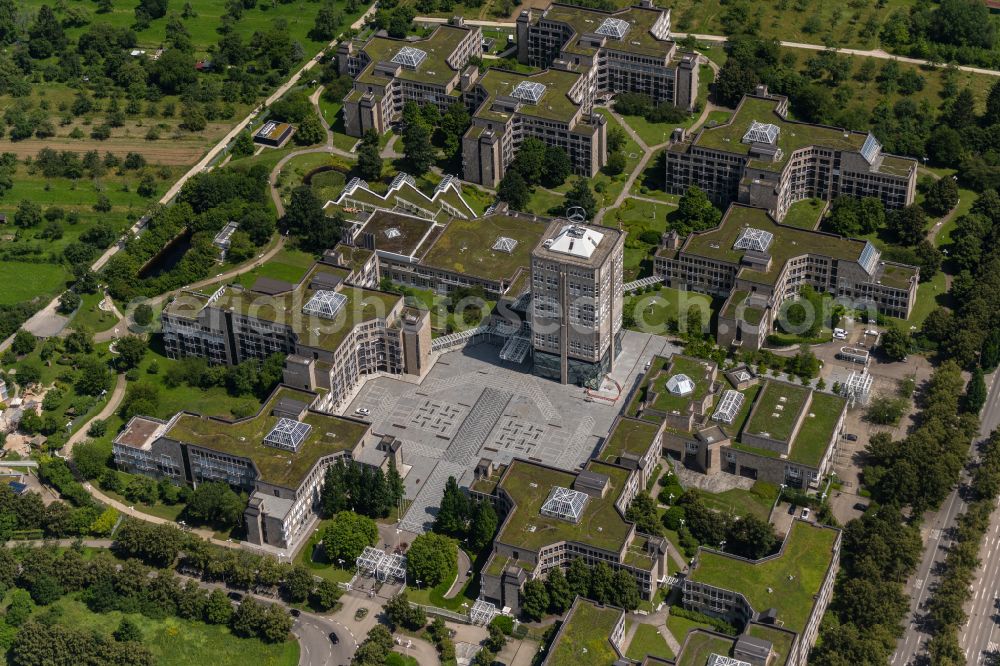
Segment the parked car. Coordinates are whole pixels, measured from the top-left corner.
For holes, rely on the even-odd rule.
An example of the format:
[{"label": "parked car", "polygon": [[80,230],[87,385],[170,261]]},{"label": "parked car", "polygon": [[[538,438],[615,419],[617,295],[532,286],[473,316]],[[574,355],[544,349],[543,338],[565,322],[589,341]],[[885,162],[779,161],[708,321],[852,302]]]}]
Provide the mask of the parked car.
[{"label": "parked car", "polygon": [[848,433],[849,434],[845,434],[845,439],[849,441],[858,441],[858,436],[854,434]]},{"label": "parked car", "polygon": [[853,504],[853,508],[858,511],[863,512],[867,511],[868,505],[861,502],[860,502]]},{"label": "parked car", "polygon": [[300,609],[292,608],[290,611],[291,616],[294,617],[299,617],[301,613]]},{"label": "parked car", "polygon": [[229,592],[227,596],[231,599],[235,601],[239,602],[243,600],[243,594],[233,591],[234,592]]},{"label": "parked car", "polygon": [[355,410],[355,414],[359,415],[360,416],[369,416],[371,412],[368,408],[367,408],[362,407]]},{"label": "parked car", "polygon": [[810,517],[811,513],[811,509],[807,507],[802,509],[801,518],[804,520],[808,520]]}]

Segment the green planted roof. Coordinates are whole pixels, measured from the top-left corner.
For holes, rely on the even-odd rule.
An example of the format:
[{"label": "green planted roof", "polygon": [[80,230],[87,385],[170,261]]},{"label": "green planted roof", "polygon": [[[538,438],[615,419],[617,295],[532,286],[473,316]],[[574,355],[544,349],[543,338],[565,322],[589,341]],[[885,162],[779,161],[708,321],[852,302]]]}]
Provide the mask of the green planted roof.
[{"label": "green planted roof", "polygon": [[846,401],[842,396],[819,392],[813,392],[812,402],[808,408],[799,431],[794,440],[787,460],[817,467],[831,444],[839,418],[846,405]]},{"label": "green planted roof", "polygon": [[555,69],[548,69],[534,75],[526,75],[499,69],[489,69],[477,83],[488,93],[488,98],[475,113],[477,117],[505,123],[510,114],[492,111],[491,107],[495,98],[499,96],[510,96],[519,83],[524,82],[540,83],[546,87],[537,103],[523,102],[517,112],[523,115],[558,121],[569,124],[575,117],[581,107],[567,96],[571,88],[578,81],[580,73]]},{"label": "green planted roof", "polygon": [[689,632],[683,645],[683,649],[676,662],[678,666],[705,666],[711,654],[718,654],[724,656],[730,656],[735,644],[735,640],[706,632],[701,630],[694,630]]},{"label": "green planted roof", "polygon": [[567,50],[586,52],[592,49],[577,47],[575,41],[584,34],[596,32],[607,18],[616,18],[628,23],[629,27],[621,40],[609,35],[604,48],[618,51],[639,53],[644,55],[661,57],[665,59],[674,43],[658,39],[649,32],[660,17],[663,10],[638,7],[632,7],[612,13],[571,5],[553,4],[543,13],[543,19],[562,22],[571,26],[576,33],[576,37],[567,46]]},{"label": "green planted roof", "polygon": [[[671,358],[669,368],[665,369],[657,375],[650,377],[650,390],[656,394],[652,407],[661,411],[686,413],[688,407],[692,401],[701,401],[711,389],[710,372],[710,364],[703,360],[677,355]],[[671,378],[682,373],[693,381],[695,386],[693,391],[686,395],[675,395],[668,390],[667,384]]]},{"label": "green planted roof", "polygon": [[776,657],[770,666],[783,666],[786,664],[792,648],[792,644],[795,638],[794,634],[777,627],[773,627],[760,624],[750,624],[746,629],[745,634],[752,637],[768,641],[772,644],[772,650]]},{"label": "green planted roof", "polygon": [[554,487],[572,488],[576,475],[515,458],[508,467],[499,485],[512,498],[514,506],[508,514],[496,539],[502,543],[534,552],[545,546],[564,541],[572,541],[614,552],[620,551],[625,544],[632,526],[624,520],[615,506],[615,501],[623,489],[629,473],[626,469],[592,461],[587,467],[592,471],[609,476],[611,488],[601,498],[589,497],[579,522],[575,523],[542,515],[540,509]]},{"label": "green planted roof", "polygon": [[610,666],[619,658],[610,642],[610,637],[622,615],[622,610],[614,608],[599,606],[594,602],[578,597],[567,620],[563,624],[551,648],[547,663],[553,666]]},{"label": "green planted roof", "polygon": [[700,550],[695,567],[689,575],[690,580],[737,592],[744,596],[755,612],[763,612],[771,608],[777,609],[777,617],[784,627],[802,633],[832,560],[832,550],[839,534],[836,530],[797,520],[793,524],[784,544],[781,554],[766,561],[751,562],[712,551]]},{"label": "green planted roof", "polygon": [[750,419],[743,432],[756,435],[766,434],[772,439],[784,442],[788,441],[797,422],[799,413],[810,393],[810,389],[782,382],[766,381],[757,399]]},{"label": "green planted roof", "polygon": [[290,292],[273,296],[266,295],[247,290],[228,287],[211,306],[221,310],[236,312],[246,316],[287,326],[295,333],[299,344],[331,351],[335,351],[354,327],[361,323],[375,319],[385,319],[403,296],[343,284],[337,291],[347,299],[333,320],[303,315],[302,309],[316,291],[308,287],[315,275],[326,273],[343,279],[347,274],[346,270],[317,263],[296,287]]},{"label": "green planted roof", "polygon": [[[476,219],[452,219],[422,259],[422,264],[433,267],[489,280],[498,280],[511,278],[519,267],[530,267],[531,253],[546,230],[547,222],[535,222],[529,218],[496,214]],[[500,236],[516,240],[517,244],[512,253],[491,249]]]},{"label": "green planted roof", "polygon": [[389,62],[403,47],[413,47],[427,54],[415,71],[401,66],[397,78],[440,85],[445,85],[458,75],[457,70],[452,69],[447,60],[454,52],[460,43],[469,33],[469,29],[446,25],[441,25],[427,38],[420,40],[400,40],[387,37],[374,37],[363,46],[363,50],[372,61],[358,76],[359,82],[383,85],[390,79],[373,74],[373,69],[379,62]]},{"label": "green planted roof", "polygon": [[621,455],[630,454],[637,457],[641,457],[648,451],[659,431],[658,425],[646,421],[630,418],[620,418],[615,428],[609,435],[603,446],[601,453],[601,459],[612,462]]},{"label": "green planted roof", "polygon": [[173,440],[252,460],[264,482],[288,488],[297,488],[305,477],[321,457],[353,449],[363,438],[369,426],[362,422],[317,412],[307,412],[302,422],[313,426],[296,452],[265,445],[263,441],[279,419],[271,414],[276,402],[285,398],[309,404],[315,398],[314,394],[281,386],[255,416],[237,421],[182,413],[164,435]]}]

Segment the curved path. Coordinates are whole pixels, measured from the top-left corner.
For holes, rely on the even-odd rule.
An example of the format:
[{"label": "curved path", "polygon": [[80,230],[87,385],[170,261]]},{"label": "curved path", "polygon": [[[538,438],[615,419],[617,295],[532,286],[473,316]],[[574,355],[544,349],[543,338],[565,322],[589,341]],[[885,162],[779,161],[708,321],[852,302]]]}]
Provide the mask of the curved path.
[{"label": "curved path", "polygon": [[127,382],[123,373],[116,376],[116,384],[107,402],[100,412],[84,423],[66,442],[62,448],[63,455],[68,458],[71,456],[73,446],[87,438],[86,433],[91,424],[98,420],[108,419],[118,409],[125,395]]}]

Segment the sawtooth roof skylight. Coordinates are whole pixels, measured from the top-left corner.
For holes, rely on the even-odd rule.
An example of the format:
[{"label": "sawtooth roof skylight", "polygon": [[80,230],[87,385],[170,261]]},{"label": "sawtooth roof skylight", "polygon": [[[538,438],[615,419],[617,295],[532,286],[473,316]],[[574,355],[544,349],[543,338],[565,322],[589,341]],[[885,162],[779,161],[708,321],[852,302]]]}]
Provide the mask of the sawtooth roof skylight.
[{"label": "sawtooth roof skylight", "polygon": [[865,246],[862,251],[858,261],[862,268],[871,276],[874,272],[878,261],[880,257],[880,251],[871,243],[866,241]]},{"label": "sawtooth roof skylight", "polygon": [[743,143],[765,143],[773,145],[776,144],[780,130],[776,125],[768,123],[761,123],[757,121],[752,121],[752,124],[745,134],[742,140]]},{"label": "sawtooth roof skylight", "polygon": [[546,85],[533,81],[521,81],[512,92],[512,96],[528,103],[537,104],[546,90]]},{"label": "sawtooth roof skylight", "polygon": [[427,56],[425,51],[409,46],[405,46],[392,58],[392,62],[413,70],[417,69]]},{"label": "sawtooth roof skylight", "polygon": [[551,492],[539,511],[543,515],[575,523],[580,522],[588,497],[585,493],[571,489],[556,486],[552,488]]},{"label": "sawtooth roof skylight", "polygon": [[293,451],[297,451],[311,430],[311,425],[290,419],[284,418],[280,418],[274,427],[264,439],[264,444],[273,447]]},{"label": "sawtooth roof skylight", "polygon": [[499,236],[496,240],[492,247],[493,250],[512,254],[518,244],[518,240],[503,236]]},{"label": "sawtooth roof skylight", "polygon": [[596,33],[617,39],[622,39],[628,31],[630,24],[626,21],[621,19],[609,17],[605,19],[603,23],[597,28]]},{"label": "sawtooth roof skylight", "polygon": [[773,234],[767,231],[762,230],[750,227],[746,227],[740,233],[734,245],[734,249],[750,250],[760,252],[766,252],[770,246],[773,240]]},{"label": "sawtooth roof skylight", "polygon": [[879,152],[881,149],[881,145],[875,137],[870,133],[869,133],[861,149],[861,154],[869,164],[873,163],[877,157]]},{"label": "sawtooth roof skylight", "polygon": [[733,423],[743,404],[744,400],[744,395],[738,391],[732,390],[726,390],[723,394],[721,402],[712,417],[713,420],[729,424]]},{"label": "sawtooth roof skylight", "polygon": [[321,290],[317,290],[304,306],[302,310],[304,314],[309,314],[328,319],[334,319],[347,300],[346,296],[335,291]]},{"label": "sawtooth roof skylight", "polygon": [[695,388],[695,383],[686,374],[680,373],[669,378],[666,385],[667,389],[671,394],[680,396],[687,395],[693,392]]}]

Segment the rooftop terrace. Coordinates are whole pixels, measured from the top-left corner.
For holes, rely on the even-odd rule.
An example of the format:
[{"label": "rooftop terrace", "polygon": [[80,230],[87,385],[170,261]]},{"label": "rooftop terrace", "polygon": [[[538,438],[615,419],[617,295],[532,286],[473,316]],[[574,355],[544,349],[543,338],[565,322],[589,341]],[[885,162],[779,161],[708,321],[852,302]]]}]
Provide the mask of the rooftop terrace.
[{"label": "rooftop terrace", "polygon": [[276,403],[284,398],[311,404],[314,394],[280,386],[255,416],[237,421],[202,416],[185,412],[176,419],[164,435],[174,440],[233,455],[252,459],[263,482],[295,489],[321,457],[339,452],[352,450],[363,438],[369,426],[363,422],[316,412],[307,412],[302,422],[312,426],[308,434],[296,452],[265,445],[262,441],[278,421],[271,413]]},{"label": "rooftop terrace", "polygon": [[[530,217],[497,214],[470,220],[455,218],[451,220],[423,258],[421,264],[489,280],[496,280],[512,277],[518,268],[530,266],[531,252],[546,229],[546,222],[533,222]],[[491,249],[498,238],[502,236],[518,241],[512,253]]]},{"label": "rooftop terrace", "polygon": [[553,487],[572,488],[576,475],[515,458],[508,467],[499,485],[510,495],[515,505],[506,518],[496,539],[502,543],[532,551],[560,541],[573,541],[614,552],[621,551],[632,527],[622,518],[615,506],[615,501],[624,487],[629,472],[625,469],[596,462],[589,463],[588,469],[609,476],[611,487],[603,498],[589,498],[578,524],[539,514],[540,510]]},{"label": "rooftop terrace", "polygon": [[617,660],[618,656],[610,642],[610,637],[615,628],[622,613],[621,609],[599,606],[592,601],[579,597],[575,601],[569,616],[562,626],[557,637],[553,643],[547,662],[548,666],[609,666]]},{"label": "rooftop terrace", "polygon": [[777,618],[789,629],[800,633],[804,628],[832,560],[832,550],[839,534],[837,530],[795,520],[779,555],[765,561],[751,562],[710,550],[700,550],[690,580],[741,593],[756,612],[762,612],[772,607],[778,610]]}]

